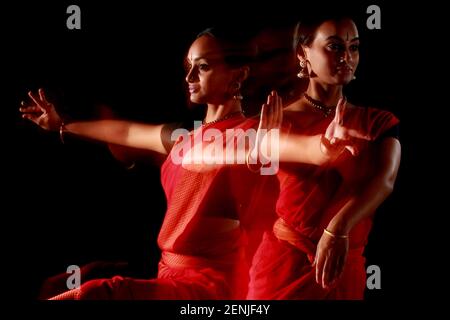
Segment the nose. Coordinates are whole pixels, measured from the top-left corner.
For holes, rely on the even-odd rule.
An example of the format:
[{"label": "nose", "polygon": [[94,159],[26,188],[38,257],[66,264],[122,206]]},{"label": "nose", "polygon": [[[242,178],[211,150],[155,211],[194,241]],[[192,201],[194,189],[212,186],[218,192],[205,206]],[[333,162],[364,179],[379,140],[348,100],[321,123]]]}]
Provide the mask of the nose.
[{"label": "nose", "polygon": [[349,49],[347,49],[342,53],[344,54],[340,57],[339,62],[341,63],[345,63],[343,62],[349,63],[353,61],[352,53],[351,53]]},{"label": "nose", "polygon": [[195,81],[195,72],[193,66],[188,72],[185,79],[187,83],[191,83]]}]

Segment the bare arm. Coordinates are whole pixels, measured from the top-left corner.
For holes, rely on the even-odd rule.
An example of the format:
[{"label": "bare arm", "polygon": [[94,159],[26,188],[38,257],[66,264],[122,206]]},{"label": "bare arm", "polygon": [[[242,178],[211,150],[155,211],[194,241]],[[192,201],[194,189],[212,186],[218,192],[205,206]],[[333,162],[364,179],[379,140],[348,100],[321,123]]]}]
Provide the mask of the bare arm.
[{"label": "bare arm", "polygon": [[281,98],[273,91],[268,99],[267,103],[263,105],[257,137],[257,145],[252,151],[251,157],[256,158],[256,149],[260,150],[260,158],[265,158],[264,150],[269,150],[268,141],[271,140],[271,133],[278,129],[279,140],[273,140],[279,144],[279,161],[285,162],[308,163],[306,164],[322,165],[337,158],[346,148],[353,155],[357,155],[358,151],[355,143],[358,139],[363,140],[370,140],[370,138],[357,130],[345,127],[343,123],[344,115],[346,111],[347,101],[341,98],[336,108],[335,116],[323,134],[313,135],[315,136],[283,132],[281,129],[282,116],[283,112]]},{"label": "bare arm", "polygon": [[[119,120],[98,120],[96,121],[85,121],[69,123],[64,126],[64,131],[88,138],[108,143],[130,147],[150,150],[164,154],[167,154],[171,147],[170,138],[167,134],[166,125],[151,125]],[[31,105],[26,105],[23,101],[20,109],[23,118],[28,119],[44,129],[54,131],[60,130],[63,122],[52,103],[48,102],[42,89],[39,89],[38,94],[34,94],[30,91],[28,94],[32,102]]]},{"label": "bare arm", "polygon": [[401,148],[399,141],[394,138],[386,138],[379,144],[377,152],[378,156],[376,160],[377,165],[377,169],[371,179],[365,186],[362,191],[352,197],[333,218],[329,223],[326,229],[330,233],[324,232],[318,244],[315,263],[316,267],[316,282],[320,284],[325,288],[332,284],[342,273],[345,263],[348,247],[348,234],[356,224],[365,218],[371,216],[374,212],[392,192],[396,178],[400,162]]},{"label": "bare arm", "polygon": [[312,136],[281,133],[280,136],[280,161],[287,162],[307,163],[317,165],[322,165],[328,162],[332,159],[334,154],[325,149],[322,145],[322,135],[316,135]]},{"label": "bare arm", "polygon": [[167,154],[167,152],[162,141],[162,136],[161,136],[164,125],[155,125],[143,124],[119,120],[99,120],[97,121],[75,122],[65,125],[66,131],[84,137],[108,143],[116,144],[124,146],[155,151],[163,154]]},{"label": "bare arm", "polygon": [[394,138],[386,138],[377,146],[379,155],[378,159],[378,168],[371,179],[360,193],[356,195],[336,214],[327,227],[327,230],[337,234],[348,234],[357,223],[373,214],[376,209],[381,205],[388,196],[392,193],[400,162],[401,152],[400,142]]}]

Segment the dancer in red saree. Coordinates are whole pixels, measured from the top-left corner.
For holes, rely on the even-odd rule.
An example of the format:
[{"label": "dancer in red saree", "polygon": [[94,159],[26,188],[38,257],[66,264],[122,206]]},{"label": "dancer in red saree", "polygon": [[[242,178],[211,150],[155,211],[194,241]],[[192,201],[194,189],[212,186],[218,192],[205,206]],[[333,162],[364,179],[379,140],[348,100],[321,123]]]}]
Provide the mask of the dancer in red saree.
[{"label": "dancer in red saree", "polygon": [[[249,71],[247,64],[251,54],[247,49],[248,43],[239,45],[208,30],[199,36],[191,46],[187,56],[188,73],[186,77],[192,102],[209,106],[202,127],[185,134],[180,134],[176,142],[165,135],[164,125],[158,126],[115,120],[63,123],[52,104],[47,101],[41,89],[38,95],[29,93],[34,105],[22,108],[24,116],[47,130],[58,130],[110,143],[155,151],[168,156],[162,167],[161,178],[167,201],[167,211],[158,239],[158,244],[162,252],[157,279],[150,280],[115,277],[111,279],[92,280],[85,283],[79,288],[57,295],[54,299],[244,299],[248,286],[248,264],[262,231],[273,224],[275,216],[270,203],[278,196],[276,189],[266,193],[262,186],[268,182],[265,178],[248,171],[245,165],[236,166],[226,164],[206,165],[193,156],[198,150],[203,151],[209,145],[204,140],[204,132],[214,129],[225,144],[231,139],[225,136],[226,129],[243,130],[258,127],[258,119],[246,120],[242,113],[240,88]],[[263,109],[260,127],[267,128],[277,127],[281,117],[281,102],[276,93],[272,93]],[[327,161],[328,155],[320,153],[318,136],[313,139],[307,139],[303,145],[300,139],[296,141],[305,149],[316,149],[312,154],[294,151],[290,157],[295,161],[311,163]]]},{"label": "dancer in red saree", "polygon": [[[249,43],[235,40],[221,29],[202,33],[192,44],[186,58],[188,72],[186,78],[189,87],[190,99],[194,103],[207,105],[207,113],[202,126],[188,134],[180,134],[177,139],[166,125],[150,125],[118,120],[108,120],[64,123],[53,106],[46,98],[43,89],[36,94],[30,92],[31,105],[22,104],[23,117],[32,121],[46,130],[59,130],[61,135],[69,133],[112,144],[154,151],[168,156],[161,170],[161,178],[167,201],[167,211],[158,239],[158,244],[162,252],[157,279],[152,280],[117,277],[110,279],[91,280],[74,289],[57,295],[52,299],[226,299],[245,298],[248,285],[248,275],[249,261],[263,230],[273,223],[275,216],[271,206],[277,195],[276,189],[269,193],[263,193],[263,186],[271,182],[248,171],[245,164],[238,166],[223,165],[205,166],[201,163],[185,161],[191,155],[190,149],[203,151],[207,144],[201,136],[208,130],[219,132],[219,138],[223,137],[226,129],[245,130],[259,125],[257,120],[246,120],[242,113],[240,88],[249,71],[248,63],[254,54]],[[281,105],[271,98],[264,119],[273,119],[275,114],[280,115]],[[231,139],[225,138],[224,143]]]},{"label": "dancer in red saree", "polygon": [[[23,116],[47,130],[60,130],[61,135],[66,132],[109,143],[155,151],[168,156],[162,167],[161,178],[167,201],[167,212],[158,239],[162,253],[157,279],[145,280],[118,277],[88,281],[76,289],[62,293],[53,299],[223,299],[244,298],[248,283],[248,266],[244,254],[245,238],[239,215],[253,204],[246,202],[251,183],[246,177],[254,179],[246,169],[215,167],[208,172],[186,169],[183,163],[174,163],[171,151],[180,152],[173,145],[187,145],[186,153],[203,130],[215,128],[224,134],[225,129],[236,127],[246,122],[242,112],[240,88],[248,73],[248,65],[253,53],[246,42],[235,41],[221,29],[218,36],[211,30],[200,35],[192,44],[186,58],[188,69],[186,80],[188,84],[191,102],[208,105],[207,112],[202,126],[190,134],[174,138],[164,125],[153,125],[114,120],[64,123],[55,110],[54,106],[46,100],[43,90],[39,90],[39,94],[29,93],[33,105],[22,107]],[[234,187],[231,183],[236,184],[232,174],[240,175],[240,187]],[[247,194],[240,189],[245,187]],[[249,222],[243,218],[242,223]]]},{"label": "dancer in red saree", "polygon": [[[343,138],[353,130],[364,133],[369,141],[359,140],[334,161],[323,166],[316,166],[304,164],[281,163],[278,177],[280,184],[280,193],[276,209],[278,217],[272,231],[265,233],[263,240],[255,255],[250,274],[249,299],[362,299],[366,283],[365,260],[362,254],[371,228],[373,212],[392,191],[400,161],[400,146],[396,132],[398,121],[391,113],[377,109],[354,106],[343,98],[343,86],[352,80],[359,61],[359,43],[358,30],[350,18],[328,16],[299,23],[296,34],[297,44],[296,48],[301,70],[298,76],[309,80],[309,86],[302,97],[284,109],[284,127],[290,128],[289,134],[315,135],[323,133],[325,138],[332,131],[337,130]],[[323,139],[323,145],[331,147],[336,139]],[[334,124],[343,125],[339,129]]]}]

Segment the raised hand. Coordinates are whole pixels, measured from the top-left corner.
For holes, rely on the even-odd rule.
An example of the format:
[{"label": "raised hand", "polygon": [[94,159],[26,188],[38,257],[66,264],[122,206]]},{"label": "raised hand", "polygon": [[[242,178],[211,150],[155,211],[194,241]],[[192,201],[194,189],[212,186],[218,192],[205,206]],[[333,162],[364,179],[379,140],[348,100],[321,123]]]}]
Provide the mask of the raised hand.
[{"label": "raised hand", "polygon": [[344,115],[347,109],[347,101],[345,98],[341,98],[338,103],[336,109],[335,116],[327,128],[322,140],[322,144],[324,145],[328,152],[339,154],[346,148],[354,157],[360,153],[357,144],[358,140],[370,140],[369,136],[363,132],[361,132],[354,128],[349,128],[344,125]]},{"label": "raised hand", "polygon": [[39,89],[37,94],[30,91],[27,93],[31,100],[31,104],[28,104],[23,101],[21,103],[22,107],[18,110],[22,113],[22,118],[27,119],[33,122],[42,128],[46,130],[55,131],[59,130],[60,125],[62,124],[62,120],[56,111],[54,105],[47,100],[44,93],[43,89]]},{"label": "raised hand", "polygon": [[253,149],[250,154],[252,158],[260,160],[264,162],[262,151],[262,146],[267,144],[270,140],[270,136],[275,130],[279,130],[281,127],[283,116],[283,112],[282,99],[278,95],[276,91],[272,91],[269,95],[267,99],[267,103],[263,104],[261,109],[260,120],[257,131],[255,145]]}]

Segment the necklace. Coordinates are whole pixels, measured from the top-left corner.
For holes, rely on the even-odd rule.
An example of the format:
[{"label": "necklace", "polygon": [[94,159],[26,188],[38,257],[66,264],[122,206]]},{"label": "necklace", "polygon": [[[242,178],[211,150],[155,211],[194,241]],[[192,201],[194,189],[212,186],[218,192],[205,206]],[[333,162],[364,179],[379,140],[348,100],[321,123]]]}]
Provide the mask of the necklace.
[{"label": "necklace", "polygon": [[319,101],[312,98],[306,93],[304,93],[304,96],[308,103],[315,108],[323,112],[325,117],[328,117],[331,113],[331,112],[335,110],[336,106],[327,106],[323,104]]},{"label": "necklace", "polygon": [[209,122],[205,122],[203,119],[202,126],[203,127],[209,126],[211,125],[219,122],[224,121],[236,115],[241,114],[243,115],[245,113],[242,110],[238,111],[232,112],[228,114],[223,117],[217,119]]}]

